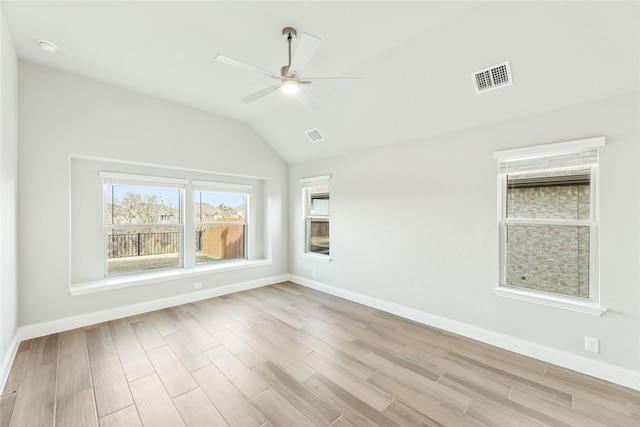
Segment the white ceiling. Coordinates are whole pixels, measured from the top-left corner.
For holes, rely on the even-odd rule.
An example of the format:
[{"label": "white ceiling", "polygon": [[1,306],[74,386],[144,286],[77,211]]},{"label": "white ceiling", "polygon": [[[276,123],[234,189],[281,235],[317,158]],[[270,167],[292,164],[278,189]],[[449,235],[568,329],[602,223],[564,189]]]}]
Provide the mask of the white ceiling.
[{"label": "white ceiling", "polygon": [[[639,86],[640,22],[637,2],[493,2],[361,1],[341,2],[145,1],[3,1],[3,8],[19,57],[248,123],[290,163],[357,151],[370,147],[406,141],[533,114],[637,90]],[[307,110],[280,92],[247,105],[237,100],[272,84],[273,80],[213,61],[218,53],[276,72],[288,61],[280,32],[286,25],[323,39],[304,75],[311,76],[363,76],[361,83],[345,90],[315,88],[307,90],[319,108]],[[511,62],[514,86],[476,96],[469,73],[506,60]],[[312,144],[303,132],[316,127],[328,138],[323,142]],[[48,39],[60,48],[54,55],[37,48],[37,39]]]}]

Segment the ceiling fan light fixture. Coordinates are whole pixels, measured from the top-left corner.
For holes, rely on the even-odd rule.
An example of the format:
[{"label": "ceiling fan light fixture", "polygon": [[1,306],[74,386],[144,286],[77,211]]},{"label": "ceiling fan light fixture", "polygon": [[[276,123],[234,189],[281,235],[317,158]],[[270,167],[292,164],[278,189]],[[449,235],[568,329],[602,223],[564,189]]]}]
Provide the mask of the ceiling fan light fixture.
[{"label": "ceiling fan light fixture", "polygon": [[298,92],[300,88],[299,87],[299,82],[294,79],[286,79],[282,81],[281,85],[281,89],[284,93],[289,94],[294,94]]}]

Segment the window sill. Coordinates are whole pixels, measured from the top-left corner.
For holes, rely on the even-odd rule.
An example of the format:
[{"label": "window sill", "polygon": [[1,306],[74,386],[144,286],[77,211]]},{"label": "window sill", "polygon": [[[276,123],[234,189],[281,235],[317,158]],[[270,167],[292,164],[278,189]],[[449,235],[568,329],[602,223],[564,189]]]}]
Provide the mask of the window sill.
[{"label": "window sill", "polygon": [[120,289],[187,278],[232,271],[264,266],[272,264],[271,259],[257,259],[253,260],[241,260],[219,261],[213,265],[202,265],[187,269],[179,268],[111,277],[96,281],[86,282],[71,285],[69,290],[70,296],[76,296]]},{"label": "window sill", "polygon": [[312,253],[303,253],[301,257],[314,260],[328,263],[332,261],[332,260],[331,256]]},{"label": "window sill", "polygon": [[496,295],[502,297],[558,308],[596,316],[600,316],[608,310],[601,307],[596,303],[571,299],[539,292],[502,286],[494,288]]}]

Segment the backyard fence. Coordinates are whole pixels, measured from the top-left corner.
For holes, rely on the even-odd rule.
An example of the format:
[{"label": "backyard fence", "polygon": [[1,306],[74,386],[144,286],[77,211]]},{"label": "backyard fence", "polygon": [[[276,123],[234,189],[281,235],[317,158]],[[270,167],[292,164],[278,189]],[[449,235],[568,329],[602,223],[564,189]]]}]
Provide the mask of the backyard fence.
[{"label": "backyard fence", "polygon": [[244,258],[244,225],[210,226],[200,232],[200,244],[199,249],[202,253],[213,257],[225,259],[233,259]]},{"label": "backyard fence", "polygon": [[[118,258],[175,253],[179,253],[179,232],[145,232],[143,233],[128,233],[120,234],[116,233],[108,235],[109,249],[109,259]],[[210,226],[196,231],[196,251],[216,258],[227,259],[244,258],[244,225],[239,225]]]},{"label": "backyard fence", "polygon": [[126,257],[172,253],[177,253],[179,250],[179,232],[167,232],[155,233],[149,232],[146,233],[112,234],[108,236],[109,240],[109,258],[119,258]]}]

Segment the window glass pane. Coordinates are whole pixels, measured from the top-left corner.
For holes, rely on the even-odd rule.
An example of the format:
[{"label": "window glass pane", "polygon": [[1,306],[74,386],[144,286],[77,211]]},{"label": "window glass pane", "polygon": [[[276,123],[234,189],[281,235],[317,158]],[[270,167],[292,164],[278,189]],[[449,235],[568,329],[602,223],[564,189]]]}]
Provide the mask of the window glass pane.
[{"label": "window glass pane", "polygon": [[590,228],[586,226],[540,225],[522,225],[508,224],[507,229],[506,260],[506,285],[533,289],[588,299],[589,295],[589,266]]},{"label": "window glass pane", "polygon": [[179,266],[179,227],[141,227],[140,228],[112,229],[107,229],[108,260],[108,274],[115,274]]},{"label": "window glass pane", "polygon": [[590,220],[590,167],[577,168],[521,174],[512,174],[507,176],[507,217],[512,218]]},{"label": "window glass pane", "polygon": [[208,263],[226,259],[240,259],[245,257],[245,224],[220,224],[209,226],[199,226],[196,230],[196,264]]},{"label": "window glass pane", "polygon": [[235,222],[240,222],[244,220],[245,214],[245,207],[244,205],[245,195],[241,193],[230,193],[203,191],[195,191],[195,223],[225,222],[231,220]]},{"label": "window glass pane", "polygon": [[139,186],[115,185],[108,184],[106,188],[105,224],[180,224],[180,190],[176,188],[170,188]]},{"label": "window glass pane", "polygon": [[309,232],[309,252],[312,252],[325,255],[329,255],[329,220],[324,218],[320,219],[316,218],[309,218],[307,225]]},{"label": "window glass pane", "polygon": [[317,186],[309,188],[309,198],[310,196],[309,208],[310,210],[309,215],[314,216],[328,216],[330,212],[329,187],[328,185],[324,186]]}]

